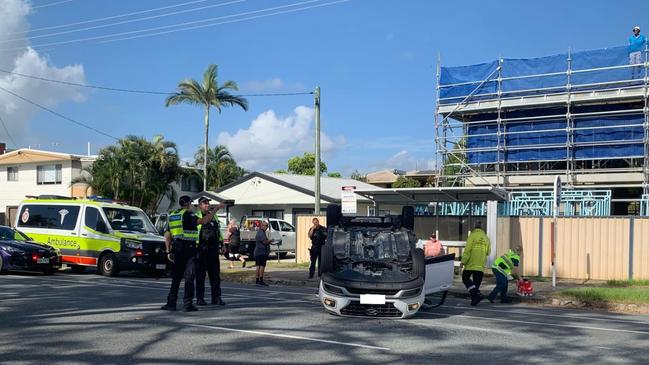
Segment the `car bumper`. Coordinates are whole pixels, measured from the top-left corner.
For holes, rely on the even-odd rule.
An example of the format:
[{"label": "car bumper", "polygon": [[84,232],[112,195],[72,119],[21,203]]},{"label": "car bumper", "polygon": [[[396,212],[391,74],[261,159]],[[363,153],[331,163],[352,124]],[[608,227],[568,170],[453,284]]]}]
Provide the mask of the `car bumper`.
[{"label": "car bumper", "polygon": [[40,271],[58,270],[61,266],[61,260],[60,256],[50,256],[40,257],[36,260],[41,260],[45,257],[49,262],[40,262],[36,261],[32,258],[32,254],[27,254],[25,255],[14,255],[10,256],[8,260],[4,258],[5,260],[6,268],[12,270]]},{"label": "car bumper", "polygon": [[144,254],[141,256],[137,256],[132,252],[127,253],[121,253],[119,257],[119,263],[120,269],[127,270],[137,270],[148,271],[152,270],[165,271],[169,269],[168,261],[165,254]]},{"label": "car bumper", "polygon": [[373,318],[408,318],[414,316],[424,302],[424,298],[423,289],[418,296],[405,298],[401,298],[386,296],[384,304],[360,304],[360,294],[354,295],[334,294],[324,289],[323,281],[321,281],[319,291],[319,299],[325,309],[331,313],[342,316]]}]

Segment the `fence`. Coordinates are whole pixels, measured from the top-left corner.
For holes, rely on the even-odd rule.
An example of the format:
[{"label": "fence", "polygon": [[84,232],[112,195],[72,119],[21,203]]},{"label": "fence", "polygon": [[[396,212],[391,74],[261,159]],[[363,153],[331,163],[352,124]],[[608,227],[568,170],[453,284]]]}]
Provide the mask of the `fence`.
[{"label": "fence", "polygon": [[326,226],[326,216],[314,215],[296,215],[296,261],[299,263],[310,261],[309,249],[311,246],[311,241],[307,233],[312,225],[312,218],[318,218],[321,225]]}]

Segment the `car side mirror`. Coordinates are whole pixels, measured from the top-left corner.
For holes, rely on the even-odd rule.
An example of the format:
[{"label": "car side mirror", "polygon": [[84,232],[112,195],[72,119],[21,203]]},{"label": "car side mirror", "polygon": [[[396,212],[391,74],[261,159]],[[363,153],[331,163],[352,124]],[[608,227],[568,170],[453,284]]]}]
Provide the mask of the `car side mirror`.
[{"label": "car side mirror", "polygon": [[96,225],[96,230],[99,232],[104,233],[108,233],[108,230],[106,224],[103,220],[99,220]]}]

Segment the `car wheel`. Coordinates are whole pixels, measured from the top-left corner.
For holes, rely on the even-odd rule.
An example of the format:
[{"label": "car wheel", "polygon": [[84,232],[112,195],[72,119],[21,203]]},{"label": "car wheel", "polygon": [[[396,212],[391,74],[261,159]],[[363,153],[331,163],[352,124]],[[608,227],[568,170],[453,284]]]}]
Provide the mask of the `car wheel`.
[{"label": "car wheel", "polygon": [[282,252],[278,253],[280,259],[284,259],[288,256],[288,252]]},{"label": "car wheel", "polygon": [[401,223],[402,227],[407,228],[405,229],[413,230],[414,228],[414,208],[411,206],[404,206],[402,209]]},{"label": "car wheel", "polygon": [[334,268],[334,257],[333,246],[329,244],[322,245],[320,260],[318,270],[319,276],[325,273],[332,272]]},{"label": "car wheel", "polygon": [[327,226],[330,227],[336,226],[340,224],[340,219],[342,215],[341,211],[341,207],[338,205],[333,204],[327,206],[326,215],[327,222],[326,223]]},{"label": "car wheel", "polygon": [[426,270],[425,269],[425,258],[424,251],[420,248],[416,248],[411,251],[412,265],[413,269],[412,272],[417,276],[425,279]]},{"label": "car wheel", "polygon": [[77,274],[82,274],[86,271],[86,267],[85,266],[77,265],[70,265],[70,267],[73,272]]},{"label": "car wheel", "polygon": [[99,262],[99,271],[101,275],[113,277],[118,275],[119,269],[117,259],[115,255],[111,253],[107,253],[102,255]]},{"label": "car wheel", "polygon": [[4,262],[2,257],[0,254],[0,274],[4,273],[5,271],[4,266]]}]

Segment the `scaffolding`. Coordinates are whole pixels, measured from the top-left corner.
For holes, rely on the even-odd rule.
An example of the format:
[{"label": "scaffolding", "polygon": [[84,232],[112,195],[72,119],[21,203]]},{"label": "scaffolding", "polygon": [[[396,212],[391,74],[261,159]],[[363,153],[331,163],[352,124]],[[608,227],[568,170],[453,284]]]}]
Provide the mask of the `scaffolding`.
[{"label": "scaffolding", "polygon": [[[435,141],[439,160],[444,166],[457,168],[450,174],[445,168],[440,172],[441,183],[449,185],[459,177],[467,185],[489,185],[507,188],[546,187],[551,185],[551,176],[561,175],[568,188],[583,187],[610,188],[643,188],[634,201],[641,202],[640,194],[649,194],[649,64],[648,60],[649,48],[645,45],[642,63],[630,65],[627,47],[575,52],[530,59],[504,59],[473,66],[443,67],[438,59],[437,72],[437,99],[435,117]],[[571,198],[580,209],[606,215],[606,200],[595,194],[577,194]],[[536,195],[539,205],[528,209],[548,212],[543,205],[546,195]],[[608,205],[612,199],[608,190]]]}]

